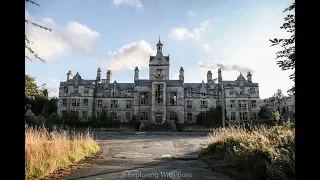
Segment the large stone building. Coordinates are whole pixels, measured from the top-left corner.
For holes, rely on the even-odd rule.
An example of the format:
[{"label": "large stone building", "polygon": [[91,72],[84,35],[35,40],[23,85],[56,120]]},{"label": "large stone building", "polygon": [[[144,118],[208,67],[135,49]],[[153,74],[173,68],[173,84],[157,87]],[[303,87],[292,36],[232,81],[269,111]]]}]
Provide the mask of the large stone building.
[{"label": "large stone building", "polygon": [[195,123],[197,114],[206,111],[219,105],[222,98],[221,93],[221,82],[225,88],[226,86],[224,99],[226,104],[226,118],[232,121],[255,119],[260,108],[259,88],[258,83],[252,83],[252,75],[248,72],[247,79],[240,73],[239,77],[234,81],[222,81],[222,73],[220,69],[218,71],[218,84],[212,77],[211,71],[207,71],[207,80],[200,83],[190,83],[184,82],[184,70],[181,66],[178,80],[173,80],[169,79],[170,57],[163,55],[163,45],[159,40],[157,47],[157,54],[149,58],[149,79],[140,79],[138,66],[134,70],[133,83],[119,83],[116,81],[112,81],[112,73],[109,69],[106,74],[106,79],[102,79],[101,68],[98,68],[97,75],[95,80],[83,80],[78,72],[74,77],[70,70],[67,75],[67,81],[60,83],[58,112],[61,116],[68,111],[72,112],[85,122],[89,118],[98,117],[104,110],[113,118],[126,122],[130,121],[132,117],[140,115],[141,119],[149,121],[155,124],[161,124],[168,120],[176,120],[180,123]]}]

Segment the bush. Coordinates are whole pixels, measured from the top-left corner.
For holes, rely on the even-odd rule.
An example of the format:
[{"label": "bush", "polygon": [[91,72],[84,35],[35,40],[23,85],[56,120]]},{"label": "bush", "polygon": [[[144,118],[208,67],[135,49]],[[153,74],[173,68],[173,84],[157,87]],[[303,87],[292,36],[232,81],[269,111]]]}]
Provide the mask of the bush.
[{"label": "bush", "polygon": [[131,125],[131,127],[137,131],[139,131],[140,126],[141,124],[137,117],[135,116],[133,116],[131,122],[130,120],[129,125]]},{"label": "bush", "polygon": [[261,179],[294,179],[295,173],[295,138],[293,126],[284,125],[282,126],[275,126],[271,128],[257,128],[250,131],[238,126],[239,127],[232,127],[225,129],[220,129],[216,130],[215,135],[207,149],[209,152],[222,155],[226,159],[227,164],[235,168],[241,172],[239,179],[246,179],[250,180]]},{"label": "bush", "polygon": [[221,106],[219,106],[214,109],[214,108],[209,109],[211,110],[200,112],[196,117],[197,121],[196,122],[197,125],[209,127],[221,127],[222,125],[222,110]]},{"label": "bush", "polygon": [[61,119],[59,115],[60,114],[54,113],[53,113],[47,118],[46,127],[48,127],[52,128],[54,124],[55,125],[61,125],[62,123]]},{"label": "bush", "polygon": [[262,106],[260,109],[259,113],[258,114],[259,118],[264,120],[268,120],[272,119],[272,113],[266,106]]},{"label": "bush", "polygon": [[35,125],[39,126],[42,124],[38,122],[35,116],[27,116],[26,114],[25,119],[26,124],[31,125]]}]

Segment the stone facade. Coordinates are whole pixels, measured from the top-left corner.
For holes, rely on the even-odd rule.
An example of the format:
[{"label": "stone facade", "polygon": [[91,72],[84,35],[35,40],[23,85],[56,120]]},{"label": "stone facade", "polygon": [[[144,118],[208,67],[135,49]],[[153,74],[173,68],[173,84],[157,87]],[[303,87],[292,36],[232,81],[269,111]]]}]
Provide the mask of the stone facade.
[{"label": "stone facade", "polygon": [[129,122],[133,115],[140,116],[142,120],[150,121],[155,124],[161,124],[168,120],[176,120],[180,123],[195,123],[197,114],[201,112],[207,111],[219,105],[222,98],[221,93],[221,85],[225,86],[225,99],[227,114],[227,119],[236,121],[243,120],[247,120],[255,117],[260,108],[259,88],[258,83],[252,83],[252,75],[248,72],[247,80],[242,74],[234,81],[222,81],[222,73],[220,69],[218,71],[218,78],[213,80],[211,70],[207,74],[207,81],[200,83],[184,83],[184,71],[181,66],[180,71],[179,80],[170,80],[169,76],[170,60],[169,56],[164,56],[162,52],[162,44],[159,39],[157,46],[157,54],[149,58],[149,79],[140,79],[138,66],[134,69],[134,83],[124,83],[112,82],[112,73],[109,69],[106,74],[106,79],[101,79],[101,68],[97,69],[97,76],[95,80],[83,80],[78,72],[73,78],[72,72],[70,70],[67,75],[67,81],[60,83],[58,113],[62,116],[66,111],[71,111],[78,115],[81,120],[85,121],[91,118],[98,116],[105,110],[110,116],[123,122]]}]

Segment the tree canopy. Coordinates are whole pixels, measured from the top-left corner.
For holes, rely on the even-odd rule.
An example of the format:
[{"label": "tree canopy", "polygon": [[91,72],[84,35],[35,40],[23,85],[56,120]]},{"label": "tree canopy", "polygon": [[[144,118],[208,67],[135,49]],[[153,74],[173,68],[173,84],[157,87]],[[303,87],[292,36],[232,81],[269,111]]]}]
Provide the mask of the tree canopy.
[{"label": "tree canopy", "polygon": [[[295,82],[295,17],[294,13],[295,7],[295,3],[292,3],[289,7],[284,10],[283,12],[291,12],[283,19],[285,20],[284,24],[279,28],[284,29],[289,33],[291,33],[291,35],[289,38],[285,38],[279,39],[278,38],[270,39],[271,43],[272,43],[271,46],[279,46],[283,49],[276,53],[276,59],[278,59],[277,63],[280,68],[285,71],[288,70],[293,70],[293,73],[288,77]],[[292,88],[288,90],[289,95],[294,95],[295,93],[295,86],[292,87]]]},{"label": "tree canopy", "polygon": [[27,74],[25,74],[25,96],[29,98],[31,97],[40,96],[45,96],[45,94],[47,91],[48,90],[46,88],[44,83],[42,86],[38,86],[36,83],[35,78]]}]

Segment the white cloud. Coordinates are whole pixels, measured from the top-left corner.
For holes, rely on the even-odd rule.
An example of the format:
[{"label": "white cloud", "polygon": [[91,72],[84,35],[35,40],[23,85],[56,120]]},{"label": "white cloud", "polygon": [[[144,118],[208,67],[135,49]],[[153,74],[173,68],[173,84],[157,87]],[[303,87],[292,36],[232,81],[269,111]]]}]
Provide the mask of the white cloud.
[{"label": "white cloud", "polygon": [[113,0],[113,4],[118,5],[116,6],[125,5],[129,5],[134,6],[138,9],[142,10],[143,8],[143,4],[142,6],[141,0]]},{"label": "white cloud", "polygon": [[196,14],[192,11],[188,11],[187,14],[187,16],[191,18],[192,17]]},{"label": "white cloud", "polygon": [[[26,11],[25,12],[26,19],[36,23],[40,25],[43,25],[53,30],[51,32],[37,27],[35,27],[30,24],[26,24],[25,29],[26,34],[29,40],[34,43],[29,45],[40,57],[46,60],[49,60],[56,56],[72,52],[76,53],[80,53],[86,55],[91,55],[95,53],[95,48],[96,42],[99,37],[99,33],[92,30],[86,26],[81,24],[77,22],[69,22],[67,26],[63,27],[56,24],[54,22],[51,18],[43,18],[39,21],[35,21],[33,17]],[[33,54],[32,56],[26,48],[26,55],[33,59]]]},{"label": "white cloud", "polygon": [[208,44],[205,43],[204,46],[204,51],[206,52],[210,52],[210,48]]},{"label": "white cloud", "polygon": [[128,69],[133,70],[136,65],[140,68],[138,69],[146,68],[148,67],[149,59],[150,54],[155,54],[155,50],[153,50],[151,46],[146,41],[142,40],[140,40],[123,46],[119,49],[111,54],[111,50],[109,54],[109,55],[113,55],[110,58],[105,61],[101,62],[101,67],[109,69],[113,71],[117,71],[123,69]]},{"label": "white cloud", "polygon": [[109,50],[108,52],[108,56],[109,54],[111,56],[116,54],[116,51],[113,51],[113,52]]},{"label": "white cloud", "polygon": [[175,27],[171,29],[170,34],[171,37],[177,40],[186,40],[188,39],[199,40],[202,34],[206,32],[208,28],[210,21],[208,20],[204,20],[197,28],[193,28],[192,30],[187,29],[189,28],[181,27]]},{"label": "white cloud", "polygon": [[207,70],[215,69],[219,69],[219,68],[223,71],[233,71],[240,72],[244,74],[246,74],[250,71],[252,73],[254,73],[256,71],[248,67],[244,67],[237,64],[230,65],[224,64],[213,62],[204,63],[201,61],[199,61],[198,64],[200,68]]}]

